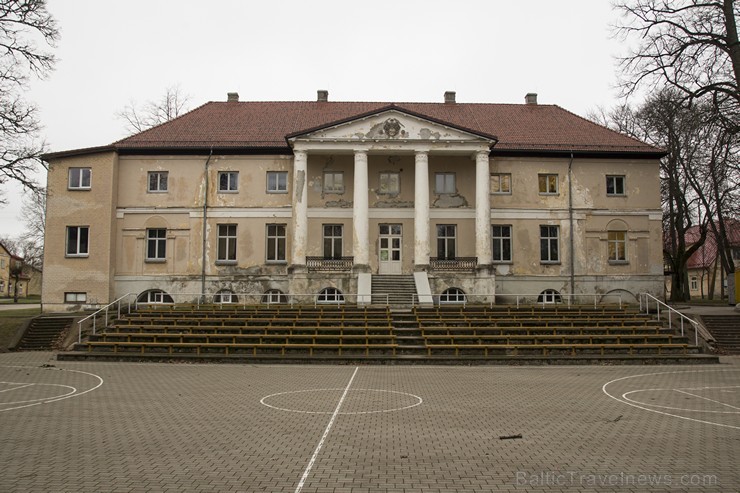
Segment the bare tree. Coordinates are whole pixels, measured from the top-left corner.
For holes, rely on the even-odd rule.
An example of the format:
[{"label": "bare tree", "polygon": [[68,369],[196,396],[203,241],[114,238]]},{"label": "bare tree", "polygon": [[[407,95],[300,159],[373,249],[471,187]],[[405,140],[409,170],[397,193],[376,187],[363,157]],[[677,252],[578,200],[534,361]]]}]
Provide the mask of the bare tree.
[{"label": "bare tree", "polygon": [[37,138],[40,128],[37,118],[37,108],[25,100],[23,94],[31,76],[43,78],[52,70],[56,60],[52,53],[37,46],[36,40],[40,39],[51,48],[58,39],[59,32],[55,21],[47,10],[46,0],[3,0],[0,4],[0,185],[10,180],[18,182],[28,189],[35,190],[38,186],[33,178],[34,173],[39,165],[44,166],[39,156],[45,149],[45,144]]},{"label": "bare tree", "polygon": [[706,97],[722,110],[722,115],[729,127],[737,129],[740,124],[740,45],[738,38],[736,20],[740,15],[740,9],[734,0],[621,0],[614,5],[622,15],[622,21],[616,30],[628,41],[636,38],[637,42],[628,55],[621,60],[624,72],[623,87],[627,94],[632,94],[637,88],[646,86],[652,89],[659,89],[664,86],[672,88],[689,100]]},{"label": "bare tree", "polygon": [[137,133],[171,120],[183,113],[187,111],[187,106],[191,96],[183,94],[178,84],[167,88],[164,94],[160,99],[149,101],[139,106],[135,102],[130,102],[124,109],[117,113],[118,117],[127,123],[127,130],[133,133]]},{"label": "bare tree", "polygon": [[35,192],[29,193],[25,198],[22,210],[20,216],[23,221],[25,228],[19,238],[20,246],[26,263],[40,270],[43,264],[43,252],[45,228],[46,210],[46,202],[47,192],[45,188],[41,188]]}]

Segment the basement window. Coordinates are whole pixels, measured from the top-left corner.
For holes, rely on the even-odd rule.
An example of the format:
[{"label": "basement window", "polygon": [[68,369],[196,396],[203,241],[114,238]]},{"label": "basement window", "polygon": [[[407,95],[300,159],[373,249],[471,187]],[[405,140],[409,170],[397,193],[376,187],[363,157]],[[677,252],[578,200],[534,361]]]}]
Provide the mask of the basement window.
[{"label": "basement window", "polygon": [[64,303],[86,303],[87,301],[86,292],[64,292]]}]

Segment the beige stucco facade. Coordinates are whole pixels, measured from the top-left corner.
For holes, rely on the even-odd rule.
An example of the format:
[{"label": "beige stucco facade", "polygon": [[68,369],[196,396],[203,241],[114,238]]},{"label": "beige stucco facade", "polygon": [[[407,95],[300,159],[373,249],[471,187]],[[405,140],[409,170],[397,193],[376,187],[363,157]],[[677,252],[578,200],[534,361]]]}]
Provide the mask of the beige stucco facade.
[{"label": "beige stucco facade", "polygon": [[[398,239],[398,274],[426,271],[433,294],[455,286],[470,294],[498,295],[537,294],[544,290],[595,295],[618,294],[631,301],[639,291],[662,295],[662,262],[658,159],[512,156],[490,154],[486,176],[493,181],[481,189],[479,154],[489,152],[495,141],[403,114],[393,114],[407,133],[403,141],[369,137],[388,114],[298,136],[290,141],[296,154],[125,154],[105,152],[50,158],[43,303],[49,310],[84,304],[104,304],[122,295],[156,289],[178,297],[178,301],[222,290],[259,295],[271,289],[287,293],[313,293],[325,287],[336,287],[347,294],[356,292],[358,272],[380,273],[385,269],[382,235],[392,230]],[[453,257],[479,259],[491,256],[492,226],[504,226],[509,233],[507,255],[495,254],[492,262],[458,270],[436,270],[433,260],[441,256],[437,226],[449,226],[444,246]],[[331,256],[354,258],[355,265],[340,272],[313,273],[293,257],[327,258],[327,225],[339,232]],[[68,256],[69,226],[89,226],[89,253]],[[90,168],[90,188],[82,190],[69,188],[69,168]],[[542,261],[542,226],[553,227],[556,258]],[[150,230],[165,230],[163,255],[152,260]],[[618,231],[624,258],[610,261],[610,232]],[[167,173],[167,190],[150,191],[150,173]],[[222,190],[221,173],[237,173],[231,190]],[[236,232],[233,256],[225,252],[233,246],[219,237],[222,231]],[[623,192],[607,194],[607,181],[616,175]],[[542,194],[539,176],[546,176],[553,188]],[[305,155],[305,171],[295,172],[298,153]],[[419,237],[414,224],[428,225],[428,235]],[[504,191],[495,189],[501,178],[511,184]],[[369,265],[357,266],[357,258],[367,255]],[[479,190],[489,191],[482,203],[476,196]],[[426,248],[430,258],[414,258]],[[418,183],[426,183],[425,193],[419,194]],[[278,230],[280,239],[269,238]],[[416,173],[426,167],[425,177]]]}]

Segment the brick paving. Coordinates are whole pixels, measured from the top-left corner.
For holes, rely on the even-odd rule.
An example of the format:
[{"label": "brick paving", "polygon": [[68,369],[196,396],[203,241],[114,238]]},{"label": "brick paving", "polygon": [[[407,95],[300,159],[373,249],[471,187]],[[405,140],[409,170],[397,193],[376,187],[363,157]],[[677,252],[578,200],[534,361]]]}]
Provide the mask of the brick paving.
[{"label": "brick paving", "polygon": [[[723,358],[721,366],[426,367],[360,366],[348,389],[355,366],[231,365],[87,362],[57,362],[51,353],[0,353],[0,491],[101,492],[235,491],[295,492],[312,456],[315,460],[300,491],[329,493],[507,491],[602,492],[740,491],[740,357]],[[606,382],[630,376],[606,386],[620,400],[624,394],[645,410],[616,401],[601,391]],[[316,449],[323,434],[327,434],[321,449]]]}]

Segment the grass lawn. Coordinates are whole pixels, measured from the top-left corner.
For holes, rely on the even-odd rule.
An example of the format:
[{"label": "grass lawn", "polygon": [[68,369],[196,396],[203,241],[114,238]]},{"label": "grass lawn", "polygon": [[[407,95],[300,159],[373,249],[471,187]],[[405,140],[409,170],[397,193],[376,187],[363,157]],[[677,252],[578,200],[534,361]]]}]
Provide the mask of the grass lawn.
[{"label": "grass lawn", "polygon": [[[31,296],[23,298],[19,298],[17,304],[36,304],[40,303],[40,296]],[[0,297],[0,304],[15,304],[12,297],[2,296],[4,297]]]},{"label": "grass lawn", "polygon": [[40,308],[30,308],[28,309],[24,309],[0,311],[0,352],[6,350],[11,339],[15,334],[18,327],[27,320],[28,320],[40,314],[41,312]]}]

